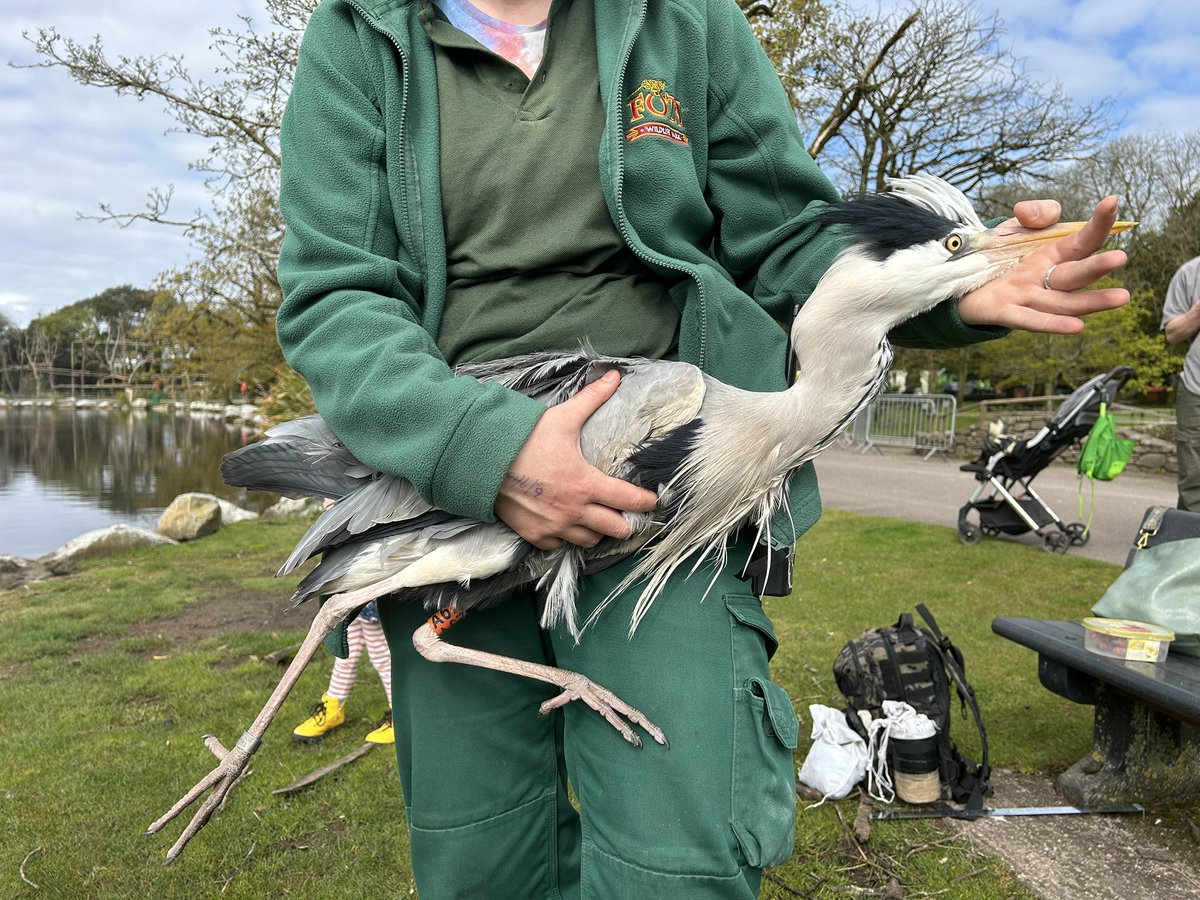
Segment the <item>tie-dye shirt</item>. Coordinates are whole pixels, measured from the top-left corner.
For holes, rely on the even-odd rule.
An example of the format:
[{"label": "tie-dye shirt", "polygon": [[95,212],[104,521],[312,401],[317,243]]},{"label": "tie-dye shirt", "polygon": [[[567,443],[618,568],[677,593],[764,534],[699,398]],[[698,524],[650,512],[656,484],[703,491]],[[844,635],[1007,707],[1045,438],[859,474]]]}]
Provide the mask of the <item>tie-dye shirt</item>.
[{"label": "tie-dye shirt", "polygon": [[518,67],[528,78],[532,78],[543,57],[547,24],[546,20],[533,25],[516,25],[489,16],[467,0],[436,0],[437,5],[452,25],[476,40],[482,45]]}]

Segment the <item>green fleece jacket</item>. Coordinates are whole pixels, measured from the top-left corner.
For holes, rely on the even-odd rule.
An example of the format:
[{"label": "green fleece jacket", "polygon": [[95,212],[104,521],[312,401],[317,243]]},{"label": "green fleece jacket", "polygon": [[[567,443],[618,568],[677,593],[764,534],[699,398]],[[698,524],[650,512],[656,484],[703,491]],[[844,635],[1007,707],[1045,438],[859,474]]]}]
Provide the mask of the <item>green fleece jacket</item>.
[{"label": "green fleece jacket", "polygon": [[[450,512],[490,521],[501,481],[545,408],[507,389],[454,375],[435,344],[447,286],[439,174],[439,112],[434,57],[421,20],[421,0],[323,0],[308,26],[282,131],[281,207],[287,226],[278,272],[284,295],[276,326],[287,361],[309,381],[318,409],[349,449],[367,464],[408,478],[424,498]],[[680,311],[679,357],[727,383],[757,391],[782,390],[787,380],[786,334],[778,325],[806,298],[842,246],[838,233],[812,225],[814,212],[838,195],[807,154],[785,93],[734,0],[611,0],[595,3],[599,80],[606,121],[597,159],[608,212],[631,249],[665,280]],[[955,346],[995,336],[996,330],[969,328],[958,318],[955,303],[946,303],[906,325],[894,338],[918,346]],[[788,543],[814,523],[821,512],[815,476],[810,465],[793,476],[787,533],[777,532],[776,543]]]}]

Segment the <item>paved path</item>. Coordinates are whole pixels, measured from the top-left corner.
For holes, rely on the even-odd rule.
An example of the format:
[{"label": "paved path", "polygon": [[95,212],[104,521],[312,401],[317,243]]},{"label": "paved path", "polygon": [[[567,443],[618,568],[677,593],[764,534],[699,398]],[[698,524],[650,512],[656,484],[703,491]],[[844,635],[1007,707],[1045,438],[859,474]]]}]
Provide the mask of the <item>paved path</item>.
[{"label": "paved path", "polygon": [[[833,447],[819,457],[816,464],[824,505],[828,508],[944,525],[956,529],[958,509],[968,501],[977,484],[971,474],[958,470],[962,460],[936,457],[926,461],[910,451],[887,450],[865,454]],[[1174,505],[1176,498],[1175,477],[1126,472],[1112,482],[1095,482],[1095,504],[1090,540],[1086,545],[1069,549],[1069,553],[1122,564],[1146,508],[1155,504]],[[1084,515],[1079,515],[1079,484],[1072,467],[1056,461],[1036,476],[1030,485],[1065,523],[1086,519],[1092,493],[1088,481],[1084,481]],[[1009,539],[1040,546],[1041,540],[1029,533]],[[977,514],[971,513],[970,521],[978,523]]]}]

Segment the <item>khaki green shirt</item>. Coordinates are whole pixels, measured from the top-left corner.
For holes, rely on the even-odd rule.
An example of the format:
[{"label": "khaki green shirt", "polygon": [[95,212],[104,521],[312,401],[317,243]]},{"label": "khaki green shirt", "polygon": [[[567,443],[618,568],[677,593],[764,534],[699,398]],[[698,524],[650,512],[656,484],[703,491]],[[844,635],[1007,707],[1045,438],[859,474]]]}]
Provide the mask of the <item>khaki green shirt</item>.
[{"label": "khaki green shirt", "polygon": [[598,157],[604,118],[599,89],[593,4],[558,1],[551,8],[545,56],[533,79],[439,16],[426,22],[435,55],[441,123],[442,204],[447,250],[447,299],[436,343],[450,363],[503,358],[536,351],[574,349],[585,339],[602,354],[664,358],[675,355],[679,315],[662,279],[648,270],[621,237],[610,216],[600,184]]}]

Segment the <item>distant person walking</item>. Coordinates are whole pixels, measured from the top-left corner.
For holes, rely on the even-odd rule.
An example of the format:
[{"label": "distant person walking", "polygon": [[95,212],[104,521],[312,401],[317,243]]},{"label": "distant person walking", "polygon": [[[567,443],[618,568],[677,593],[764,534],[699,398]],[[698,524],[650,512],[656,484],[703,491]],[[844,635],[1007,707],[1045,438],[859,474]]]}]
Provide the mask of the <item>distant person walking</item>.
[{"label": "distant person walking", "polygon": [[1200,341],[1196,338],[1200,330],[1200,257],[1195,257],[1180,267],[1171,280],[1164,302],[1162,329],[1166,341],[1170,344],[1189,343],[1184,366],[1177,385],[1177,426],[1176,437],[1179,468],[1177,505],[1181,509],[1200,513]]}]

